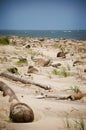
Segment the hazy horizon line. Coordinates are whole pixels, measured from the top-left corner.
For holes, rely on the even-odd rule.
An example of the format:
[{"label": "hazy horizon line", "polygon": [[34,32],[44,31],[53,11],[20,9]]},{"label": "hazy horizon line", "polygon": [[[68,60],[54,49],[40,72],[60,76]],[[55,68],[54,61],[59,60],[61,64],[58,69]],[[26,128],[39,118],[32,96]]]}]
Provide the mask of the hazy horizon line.
[{"label": "hazy horizon line", "polygon": [[0,29],[0,31],[75,31],[73,30],[80,31],[85,31],[86,29]]}]

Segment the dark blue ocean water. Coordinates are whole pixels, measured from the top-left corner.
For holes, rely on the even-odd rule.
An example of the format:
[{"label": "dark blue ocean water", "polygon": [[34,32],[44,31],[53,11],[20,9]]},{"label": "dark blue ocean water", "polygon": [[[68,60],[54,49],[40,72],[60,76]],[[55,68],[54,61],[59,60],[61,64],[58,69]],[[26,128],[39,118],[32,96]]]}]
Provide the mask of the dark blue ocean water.
[{"label": "dark blue ocean water", "polygon": [[0,30],[0,36],[14,36],[29,37],[38,37],[39,39],[39,37],[43,38],[47,37],[48,38],[62,38],[73,39],[82,40],[86,40],[86,30],[68,30],[70,31],[66,30],[59,30],[61,31],[55,30]]}]

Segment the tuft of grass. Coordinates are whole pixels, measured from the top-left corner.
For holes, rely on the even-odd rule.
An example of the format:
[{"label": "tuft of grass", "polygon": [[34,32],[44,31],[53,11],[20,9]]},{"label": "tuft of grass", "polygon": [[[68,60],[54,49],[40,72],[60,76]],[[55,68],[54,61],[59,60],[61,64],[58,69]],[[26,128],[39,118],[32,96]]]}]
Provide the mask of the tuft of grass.
[{"label": "tuft of grass", "polygon": [[55,75],[57,75],[65,77],[71,76],[71,73],[67,71],[65,67],[64,66],[61,70],[53,69],[52,73]]},{"label": "tuft of grass", "polygon": [[43,53],[39,52],[40,51],[35,51],[31,48],[29,48],[28,51],[29,54],[33,56],[39,56],[39,55],[43,56]]},{"label": "tuft of grass", "polygon": [[82,59],[86,59],[86,55],[83,56],[82,54],[80,58]]},{"label": "tuft of grass", "polygon": [[55,75],[60,75],[60,71],[56,70],[58,69],[53,69],[52,73]]},{"label": "tuft of grass", "polygon": [[15,67],[11,68],[6,69],[11,73],[15,74],[19,74],[18,69]]},{"label": "tuft of grass", "polygon": [[80,89],[76,86],[71,86],[70,89],[71,90],[76,93],[81,93]]},{"label": "tuft of grass", "polygon": [[85,125],[83,119],[81,117],[80,121],[75,121],[75,130],[85,130]]},{"label": "tuft of grass", "polygon": [[20,58],[22,59],[18,59],[20,60],[16,62],[16,65],[20,66],[24,65],[28,65],[28,62],[26,58]]},{"label": "tuft of grass", "polygon": [[82,46],[83,47],[78,47],[78,53],[81,53],[79,52],[84,53],[86,52],[86,48]]},{"label": "tuft of grass", "polygon": [[0,38],[0,45],[9,45],[9,39],[7,38]]},{"label": "tuft of grass", "polygon": [[62,76],[67,77],[71,75],[70,72],[67,71],[65,67],[63,67],[61,71],[61,75],[64,75]]},{"label": "tuft of grass", "polygon": [[71,130],[69,129],[74,130],[85,130],[85,126],[84,122],[82,118],[79,119],[79,121],[75,120],[73,124],[70,122],[68,117],[66,117],[66,122],[65,123],[67,130]]},{"label": "tuft of grass", "polygon": [[53,44],[54,49],[55,48],[59,48],[59,44],[58,43],[54,43],[56,44]]}]

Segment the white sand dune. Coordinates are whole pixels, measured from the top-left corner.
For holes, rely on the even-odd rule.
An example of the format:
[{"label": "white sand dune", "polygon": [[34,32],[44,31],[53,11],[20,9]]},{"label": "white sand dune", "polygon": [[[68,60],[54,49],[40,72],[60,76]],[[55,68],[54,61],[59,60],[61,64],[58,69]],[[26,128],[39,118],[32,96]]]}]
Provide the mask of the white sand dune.
[{"label": "white sand dune", "polygon": [[[23,102],[27,104],[33,109],[35,117],[34,121],[31,123],[16,123],[8,122],[9,118],[9,113],[10,103],[8,102],[9,96],[3,97],[1,91],[0,94],[0,130],[6,129],[7,130],[59,130],[70,130],[68,129],[73,130],[76,126],[76,130],[82,126],[80,126],[81,118],[84,122],[84,129],[86,129],[86,123],[85,125],[86,119],[86,97],[80,100],[73,101],[67,100],[60,100],[49,98],[39,99],[35,98],[42,93],[47,94],[69,94],[73,93],[72,90],[69,90],[71,86],[78,86],[79,88],[82,92],[86,92],[85,89],[86,85],[86,81],[79,77],[84,74],[83,71],[86,66],[85,64],[79,65],[78,66],[74,68],[72,64],[78,56],[78,60],[82,54],[84,58],[85,56],[84,61],[86,61],[86,56],[84,52],[76,52],[77,51],[73,50],[74,43],[70,45],[68,45],[68,41],[67,39],[66,51],[68,47],[69,49],[69,55],[67,55],[67,58],[63,59],[62,57],[60,58],[55,57],[57,52],[61,49],[57,48],[54,48],[50,43],[49,48],[45,39],[45,42],[40,44],[43,44],[43,46],[37,45],[39,47],[31,47],[30,50],[20,45],[19,44],[15,46],[11,45],[5,46],[0,46],[0,72],[7,71],[7,68],[13,67],[17,67],[21,76],[28,79],[29,78],[37,82],[44,84],[46,84],[51,87],[51,90],[45,90],[37,86],[29,84],[25,84],[18,82],[13,81],[4,77],[0,76],[0,81],[1,81],[5,82],[8,86],[12,88],[17,96],[21,102]],[[49,58],[54,62],[61,63],[61,66],[57,68],[54,68],[50,66],[43,67],[39,66],[36,66],[35,62],[31,60],[31,56],[32,54],[35,58],[38,55]],[[52,73],[53,69],[57,69],[61,71],[62,67],[66,67],[68,69],[69,66],[69,71],[73,73],[73,75],[67,77],[56,75]],[[16,62],[22,57],[27,58],[28,62],[28,65],[18,66],[17,66]],[[28,67],[28,66],[33,64],[33,65],[38,68],[39,72],[35,74],[33,73],[27,73]],[[81,41],[80,45],[84,46],[85,41]],[[74,53],[74,56],[71,56],[70,53]],[[77,73],[82,75],[78,75],[79,78],[77,78]],[[56,44],[54,40],[53,39],[53,44]],[[80,46],[76,44],[77,43],[75,40],[75,45]],[[63,47],[64,45],[64,39],[63,42]],[[80,123],[75,123],[78,121]],[[15,40],[16,42],[16,38],[15,36]],[[30,45],[32,44],[28,42]],[[39,50],[39,54],[37,54],[38,52]],[[47,49],[46,47],[47,44]]]}]

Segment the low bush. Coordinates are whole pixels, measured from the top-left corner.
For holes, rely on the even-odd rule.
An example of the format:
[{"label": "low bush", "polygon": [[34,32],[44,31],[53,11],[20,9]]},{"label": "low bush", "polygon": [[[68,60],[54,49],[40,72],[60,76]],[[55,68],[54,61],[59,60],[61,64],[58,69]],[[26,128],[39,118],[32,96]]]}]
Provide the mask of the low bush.
[{"label": "low bush", "polygon": [[7,38],[0,38],[0,45],[9,45],[9,39]]}]

